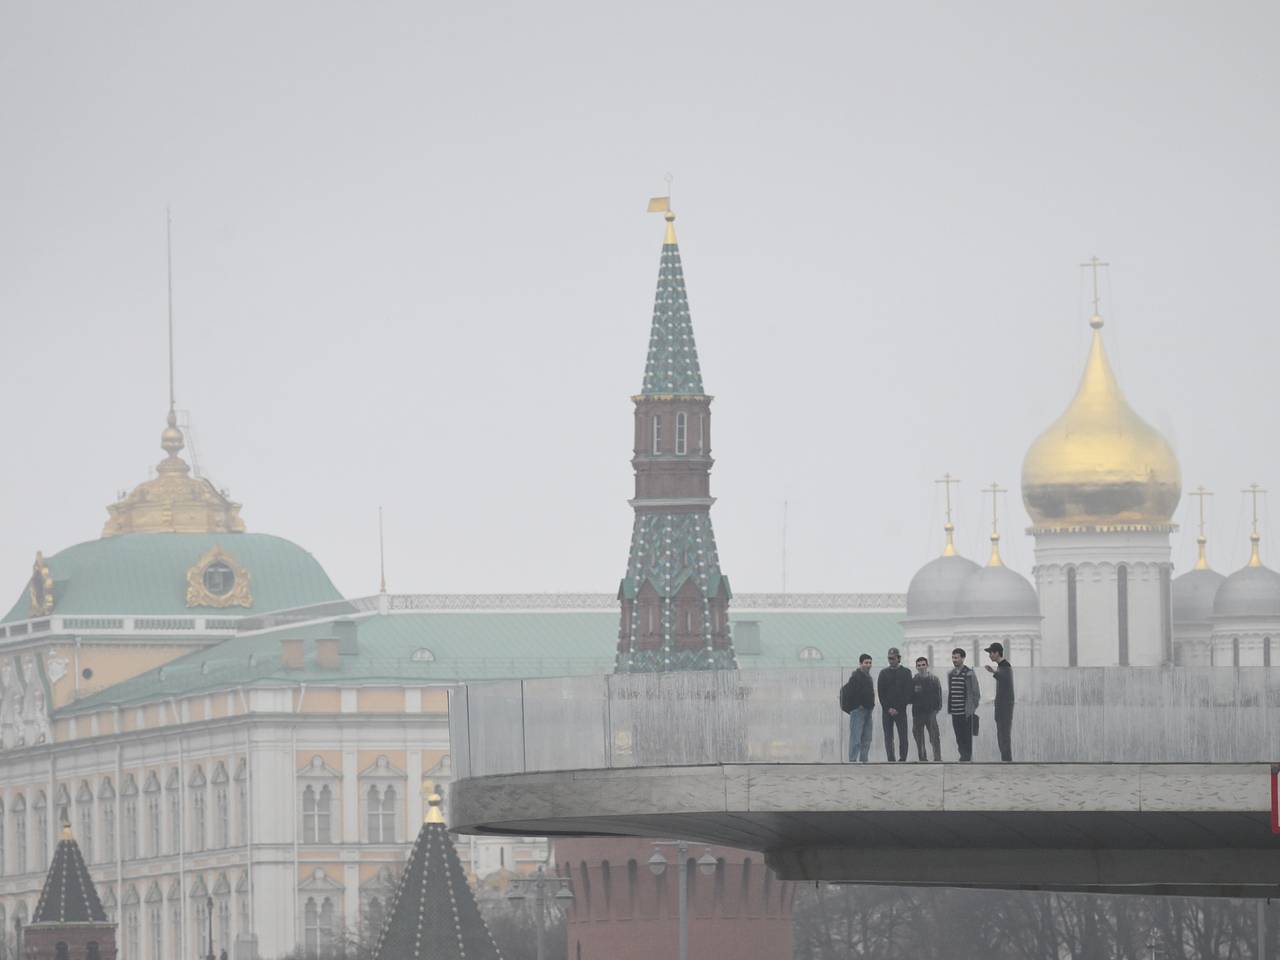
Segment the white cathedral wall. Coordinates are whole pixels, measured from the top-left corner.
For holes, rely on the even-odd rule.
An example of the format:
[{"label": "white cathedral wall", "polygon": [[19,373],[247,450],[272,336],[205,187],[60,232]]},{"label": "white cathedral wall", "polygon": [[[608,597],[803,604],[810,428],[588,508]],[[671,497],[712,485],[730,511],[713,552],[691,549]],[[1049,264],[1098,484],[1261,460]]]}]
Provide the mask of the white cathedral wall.
[{"label": "white cathedral wall", "polygon": [[1122,563],[1128,570],[1128,663],[1135,666],[1161,665],[1166,661],[1163,632],[1161,570],[1169,567],[1171,554],[1168,531],[1135,531],[1038,532],[1035,536],[1035,576],[1043,617],[1042,631],[1045,666],[1065,666],[1070,664],[1068,621],[1068,569],[1076,570],[1077,666],[1108,666],[1120,664],[1118,568]]},{"label": "white cathedral wall", "polygon": [[904,621],[904,638],[901,646],[902,656],[902,663],[914,670],[914,660],[923,655],[929,660],[931,665],[936,668],[945,663],[949,669],[951,651],[955,646],[956,623],[949,620]]},{"label": "white cathedral wall", "polygon": [[1241,619],[1214,623],[1209,646],[1212,665],[1217,666],[1235,666],[1238,649],[1238,666],[1264,666],[1266,662],[1266,651],[1270,648],[1271,665],[1277,665],[1277,659],[1280,655],[1280,621],[1265,619]]},{"label": "white cathedral wall", "polygon": [[1174,622],[1173,627],[1175,662],[1178,666],[1207,666],[1211,664],[1212,624],[1207,622],[1201,623],[1182,623]]}]

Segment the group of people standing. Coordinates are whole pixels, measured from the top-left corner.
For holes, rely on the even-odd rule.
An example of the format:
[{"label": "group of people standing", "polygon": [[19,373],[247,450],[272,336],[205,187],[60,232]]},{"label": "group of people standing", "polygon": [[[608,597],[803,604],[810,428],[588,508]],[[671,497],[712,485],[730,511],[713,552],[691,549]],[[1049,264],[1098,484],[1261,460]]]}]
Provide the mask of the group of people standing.
[{"label": "group of people standing", "polygon": [[[931,672],[929,661],[924,656],[916,658],[914,674],[902,664],[898,648],[888,649],[889,665],[881,670],[874,684],[871,678],[872,656],[862,653],[859,663],[839,692],[841,708],[849,717],[849,762],[868,762],[873,733],[872,717],[878,696],[887,760],[901,762],[908,760],[907,719],[910,708],[912,733],[920,762],[927,762],[926,735],[934,762],[941,762],[940,734],[937,717],[944,708],[951,719],[960,761],[971,761],[973,738],[979,730],[977,710],[981,697],[977,675],[966,663],[966,651],[960,647],[952,650],[952,668],[946,675],[945,701],[941,680]],[[1011,733],[1014,699],[1012,668],[1004,653],[1003,645],[997,642],[984,648],[993,665],[986,665],[996,682],[995,717],[1001,761],[1012,761]]]}]

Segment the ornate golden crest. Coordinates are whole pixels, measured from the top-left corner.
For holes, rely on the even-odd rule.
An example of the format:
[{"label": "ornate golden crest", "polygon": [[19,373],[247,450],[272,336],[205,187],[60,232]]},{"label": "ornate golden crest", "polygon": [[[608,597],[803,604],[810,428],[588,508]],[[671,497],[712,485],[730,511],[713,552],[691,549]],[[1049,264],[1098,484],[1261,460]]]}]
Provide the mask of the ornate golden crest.
[{"label": "ornate golden crest", "polygon": [[250,577],[248,571],[215,543],[187,572],[187,584],[186,603],[187,607],[210,607],[223,608],[233,606],[251,607],[253,600],[250,589]]},{"label": "ornate golden crest", "polygon": [[54,582],[49,568],[43,557],[42,552],[38,551],[33,564],[33,572],[29,584],[29,608],[31,616],[46,616],[52,612],[54,604]]}]

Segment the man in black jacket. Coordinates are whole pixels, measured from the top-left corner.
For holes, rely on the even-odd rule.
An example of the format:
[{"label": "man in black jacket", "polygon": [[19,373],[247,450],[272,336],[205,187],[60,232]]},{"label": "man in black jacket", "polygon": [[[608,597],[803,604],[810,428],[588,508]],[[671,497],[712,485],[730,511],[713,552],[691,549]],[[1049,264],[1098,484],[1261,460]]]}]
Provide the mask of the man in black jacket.
[{"label": "man in black jacket", "polygon": [[[882,720],[887,758],[889,762],[899,761],[904,763],[908,758],[907,723],[907,710],[912,694],[912,678],[910,670],[901,665],[901,656],[898,648],[890,648],[887,657],[890,665],[880,671],[877,682],[877,690],[882,710]],[[900,754],[895,759],[894,742],[894,731],[896,727]]]},{"label": "man in black jacket", "polygon": [[929,661],[924,657],[918,657],[915,663],[917,672],[914,676],[911,702],[912,710],[912,731],[917,747],[919,761],[926,761],[925,736],[927,731],[932,751],[933,762],[940,762],[940,733],[937,721],[937,714],[941,707],[941,687],[938,678],[930,672]]},{"label": "man in black jacket", "polygon": [[875,700],[875,695],[870,673],[872,662],[871,656],[865,653],[860,656],[858,669],[854,670],[840,691],[841,709],[849,715],[849,739],[848,754],[849,762],[868,762],[872,735],[872,717]]},{"label": "man in black jacket", "polygon": [[994,711],[999,751],[1003,762],[1012,762],[1011,733],[1014,705],[1014,696],[1013,675],[1011,665],[1005,657],[1003,645],[998,642],[994,642],[984,649],[995,666],[987,665],[986,670],[994,675],[996,683],[995,707]]}]

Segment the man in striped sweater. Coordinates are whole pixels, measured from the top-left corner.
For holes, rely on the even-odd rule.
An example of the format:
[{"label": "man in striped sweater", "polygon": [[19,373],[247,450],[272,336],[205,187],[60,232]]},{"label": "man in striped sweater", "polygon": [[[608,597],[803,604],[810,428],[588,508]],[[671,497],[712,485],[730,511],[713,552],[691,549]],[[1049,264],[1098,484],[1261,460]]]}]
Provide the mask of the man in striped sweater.
[{"label": "man in striped sweater", "polygon": [[973,721],[980,699],[980,693],[976,673],[965,664],[966,652],[961,648],[955,648],[952,652],[953,669],[948,672],[947,699],[947,710],[951,717],[956,738],[960,761],[965,762],[972,760]]}]

